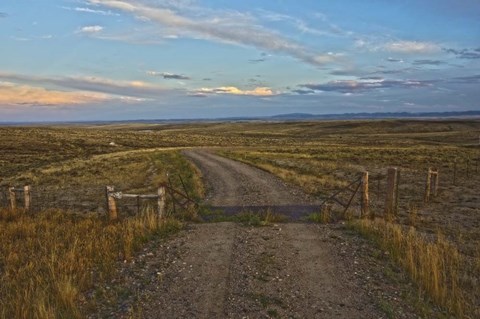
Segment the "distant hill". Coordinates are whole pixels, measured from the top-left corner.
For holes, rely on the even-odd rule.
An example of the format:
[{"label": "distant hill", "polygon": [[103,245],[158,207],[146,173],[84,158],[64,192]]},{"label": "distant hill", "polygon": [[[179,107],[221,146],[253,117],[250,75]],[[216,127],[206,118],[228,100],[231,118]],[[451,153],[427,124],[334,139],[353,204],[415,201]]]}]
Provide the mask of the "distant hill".
[{"label": "distant hill", "polygon": [[41,124],[45,125],[54,124],[74,124],[107,125],[113,123],[134,123],[153,124],[176,123],[214,122],[252,121],[298,121],[321,120],[344,120],[367,119],[398,119],[435,118],[439,119],[444,118],[462,118],[466,119],[473,118],[480,118],[480,111],[475,111],[450,112],[424,112],[420,113],[400,112],[368,113],[319,114],[299,113],[282,114],[271,116],[243,117],[208,118],[193,119],[147,119],[125,120],[103,121],[99,120],[95,121],[80,121],[46,122],[0,122],[0,125],[18,125]]},{"label": "distant hill", "polygon": [[272,116],[267,118],[274,120],[305,120],[328,119],[334,120],[335,119],[378,119],[401,118],[449,118],[453,117],[457,118],[459,117],[463,118],[480,117],[480,111],[463,111],[461,112],[431,112],[413,113],[407,112],[363,113],[326,114],[319,114],[297,113],[284,114]]}]

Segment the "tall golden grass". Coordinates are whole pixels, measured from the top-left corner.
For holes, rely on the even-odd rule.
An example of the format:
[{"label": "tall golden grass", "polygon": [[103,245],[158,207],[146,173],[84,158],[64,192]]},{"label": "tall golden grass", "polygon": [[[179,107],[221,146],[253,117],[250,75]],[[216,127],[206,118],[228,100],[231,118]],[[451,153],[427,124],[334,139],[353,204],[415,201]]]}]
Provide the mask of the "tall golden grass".
[{"label": "tall golden grass", "polygon": [[429,296],[436,303],[443,307],[456,316],[463,317],[471,311],[465,299],[465,292],[460,283],[461,272],[460,267],[463,262],[463,258],[455,246],[447,241],[441,234],[437,234],[436,239],[430,239],[416,231],[414,227],[405,228],[400,225],[391,223],[377,218],[376,220],[359,220],[352,222],[353,227],[363,235],[376,241],[381,247],[389,252],[393,259],[401,265],[409,274],[414,282],[418,284],[419,288]]},{"label": "tall golden grass", "polygon": [[98,283],[106,280],[115,274],[116,264],[119,260],[131,258],[137,248],[144,242],[153,237],[167,234],[181,228],[181,223],[174,219],[158,220],[153,210],[147,209],[139,216],[114,223],[110,223],[99,216],[80,216],[57,210],[45,211],[35,215],[30,215],[20,211],[0,210],[0,318],[80,318],[84,316],[79,305],[83,292],[91,288],[94,282]]}]

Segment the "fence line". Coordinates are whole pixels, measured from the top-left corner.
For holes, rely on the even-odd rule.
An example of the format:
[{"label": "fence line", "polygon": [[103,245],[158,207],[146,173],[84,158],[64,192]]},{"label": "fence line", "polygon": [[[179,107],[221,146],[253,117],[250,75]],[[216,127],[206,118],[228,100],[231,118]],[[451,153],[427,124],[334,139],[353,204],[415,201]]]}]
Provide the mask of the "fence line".
[{"label": "fence line", "polygon": [[[113,211],[109,206],[109,194],[113,196],[117,213],[128,214],[136,214],[148,204],[154,201],[159,213],[163,214],[167,211],[176,211],[177,207],[184,207],[190,204],[198,205],[188,194],[182,179],[181,181],[182,191],[172,187],[172,183],[170,179],[160,186],[155,194],[133,194],[123,191],[121,196],[115,192],[106,190],[105,186],[72,187],[71,189],[57,185],[51,186],[31,186],[27,185],[20,187],[0,187],[0,207],[21,208],[32,211],[38,211],[53,208],[65,209],[77,212],[94,212],[111,214],[111,218],[115,219]],[[360,217],[373,217],[376,212],[397,216],[401,207],[403,211],[411,205],[427,205],[434,198],[439,196],[440,174],[439,168],[431,167],[427,171],[421,173],[417,170],[394,168],[390,168],[383,172],[372,174],[365,172],[357,179],[341,189],[334,191],[331,196],[326,196],[321,206],[328,205],[338,205],[342,207],[344,215],[352,205],[356,194],[360,193]],[[456,159],[449,164],[440,166],[445,169],[447,173],[442,173],[442,184],[445,188],[449,184],[455,186],[459,183],[472,183],[473,172],[478,171],[480,158],[473,160],[460,161]],[[129,189],[126,185],[115,185],[116,189]],[[169,197],[169,204],[165,199]]]}]

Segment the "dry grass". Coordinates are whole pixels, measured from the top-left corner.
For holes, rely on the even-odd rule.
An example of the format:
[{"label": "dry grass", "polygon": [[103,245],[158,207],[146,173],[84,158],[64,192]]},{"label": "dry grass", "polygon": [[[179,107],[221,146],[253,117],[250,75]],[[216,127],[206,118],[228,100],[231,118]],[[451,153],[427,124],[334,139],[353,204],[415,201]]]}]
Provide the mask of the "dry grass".
[{"label": "dry grass", "polygon": [[[478,142],[480,124],[479,120],[421,121],[350,121],[283,123],[221,123],[182,125],[136,125],[0,128],[0,186],[32,184],[34,192],[42,188],[59,192],[66,189],[64,198],[54,198],[52,208],[73,202],[103,206],[104,197],[100,190],[109,184],[128,192],[150,193],[169,176],[181,173],[189,193],[197,198],[202,195],[199,173],[171,147],[205,146],[217,148],[229,156],[258,166],[274,174],[316,196],[326,196],[357,178],[359,173],[368,170],[371,177],[371,210],[382,211],[385,170],[390,166],[398,166],[402,172],[400,211],[397,221],[407,226],[371,223],[362,227],[377,238],[389,238],[394,248],[391,254],[410,271],[413,279],[436,300],[458,314],[469,313],[480,300],[478,285],[480,277],[480,238],[478,182],[479,174],[473,160],[480,157]],[[129,258],[141,243],[155,233],[155,223],[145,216],[111,225],[96,216],[76,216],[56,210],[33,216],[2,210],[0,220],[0,273],[2,281],[0,288],[0,313],[2,317],[73,318],[81,315],[77,302],[91,282],[108,278],[114,270],[113,265],[118,259]],[[440,168],[440,195],[426,206],[422,204],[424,176],[428,167]],[[452,185],[452,166],[457,160],[457,185]],[[431,241],[439,228],[448,240],[441,236]],[[181,188],[179,178],[172,178],[175,188]],[[261,223],[264,219],[250,216],[247,220]],[[317,219],[325,221],[330,218],[319,214]],[[92,193],[81,192],[88,187],[93,187]],[[415,224],[415,232],[404,228]],[[272,222],[273,216],[266,215],[265,221]],[[5,198],[0,195],[0,203],[6,203]]]},{"label": "dry grass", "polygon": [[[105,185],[115,185],[118,190],[142,193],[154,193],[159,183],[167,181],[167,174],[170,174],[172,185],[179,189],[183,188],[178,176],[181,172],[183,184],[192,197],[201,196],[200,178],[190,163],[183,158],[178,151],[167,149],[129,150],[121,146],[114,153],[100,154],[111,149],[100,150],[97,155],[91,154],[87,143],[102,144],[109,140],[102,135],[109,132],[90,130],[67,130],[46,128],[36,129],[29,133],[40,131],[40,136],[54,134],[53,145],[43,144],[33,136],[29,136],[31,144],[21,139],[22,151],[30,154],[27,158],[28,169],[24,169],[24,163],[15,166],[15,161],[2,167],[4,180],[0,183],[14,185],[32,184],[33,198],[32,205],[33,213],[0,209],[0,307],[0,318],[83,318],[87,309],[95,310],[97,300],[87,299],[85,294],[95,283],[100,286],[115,275],[119,261],[131,259],[139,248],[151,239],[166,235],[181,228],[181,222],[174,219],[158,220],[153,209],[148,208],[148,200],[144,204],[145,210],[134,217],[126,218],[125,201],[119,201],[120,222],[110,223],[105,219],[105,196],[103,192]],[[76,143],[71,134],[75,133],[83,136],[88,133],[89,139],[83,141],[76,152],[71,152],[69,144]],[[52,157],[62,139],[69,140],[64,150],[59,150],[59,161]],[[144,133],[127,133],[116,140],[132,138]],[[23,132],[19,129],[3,129],[25,137],[29,131]],[[0,160],[8,161],[8,155],[0,154]],[[6,205],[5,201],[0,201],[0,205]]]},{"label": "dry grass", "polygon": [[119,260],[130,258],[142,243],[154,236],[165,235],[181,228],[181,223],[172,219],[158,221],[153,210],[148,210],[139,216],[111,224],[100,218],[93,216],[81,216],[65,213],[57,210],[47,211],[34,216],[19,212],[0,210],[0,217],[0,277],[0,318],[79,318],[83,317],[79,303],[82,299],[82,292],[92,287],[93,283],[103,282],[114,275],[116,264]]},{"label": "dry grass", "polygon": [[389,252],[393,259],[399,263],[410,275],[413,281],[417,283],[421,291],[424,292],[438,304],[444,307],[457,316],[463,317],[474,312],[473,304],[469,304],[466,298],[470,292],[461,285],[462,270],[461,266],[465,261],[455,246],[446,240],[444,236],[438,234],[435,239],[428,238],[423,234],[419,233],[413,227],[407,228],[378,219],[376,220],[359,220],[352,223],[353,227],[365,236],[374,239],[381,247]]}]

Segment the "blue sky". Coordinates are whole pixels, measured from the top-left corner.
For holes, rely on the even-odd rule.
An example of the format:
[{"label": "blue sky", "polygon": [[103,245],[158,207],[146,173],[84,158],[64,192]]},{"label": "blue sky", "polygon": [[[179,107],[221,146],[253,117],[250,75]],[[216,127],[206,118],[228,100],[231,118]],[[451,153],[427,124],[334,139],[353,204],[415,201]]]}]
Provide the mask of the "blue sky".
[{"label": "blue sky", "polygon": [[480,110],[480,1],[474,0],[359,0],[355,1],[287,0],[254,1],[184,0],[5,0],[0,2],[0,121],[120,120],[124,119],[191,118],[270,115],[298,112],[320,114],[354,112],[412,112]]}]

